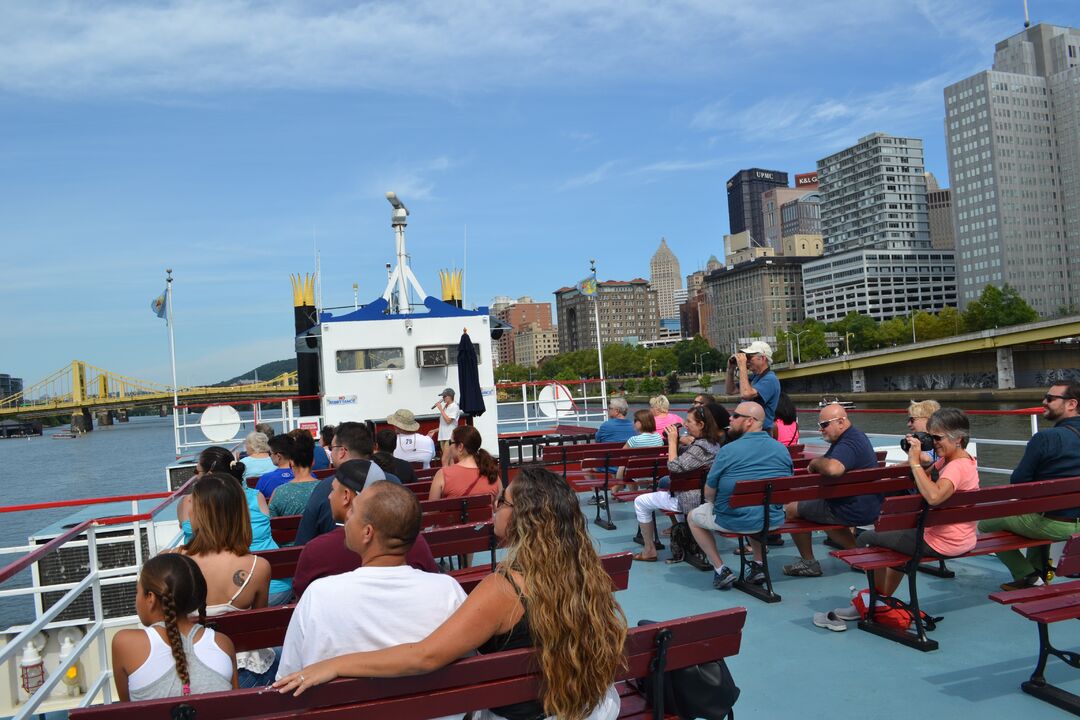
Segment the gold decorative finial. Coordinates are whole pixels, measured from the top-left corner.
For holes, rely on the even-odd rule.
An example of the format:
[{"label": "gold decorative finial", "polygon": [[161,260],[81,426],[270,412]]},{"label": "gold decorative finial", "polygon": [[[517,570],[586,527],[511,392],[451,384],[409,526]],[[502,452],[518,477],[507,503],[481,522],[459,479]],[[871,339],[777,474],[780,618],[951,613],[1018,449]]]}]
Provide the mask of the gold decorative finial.
[{"label": "gold decorative finial", "polygon": [[439,275],[440,279],[442,300],[449,303],[460,303],[462,296],[463,270],[440,270]]},{"label": "gold decorative finial", "polygon": [[302,275],[298,274],[290,276],[293,293],[294,307],[309,306],[314,307],[314,275],[306,273]]}]

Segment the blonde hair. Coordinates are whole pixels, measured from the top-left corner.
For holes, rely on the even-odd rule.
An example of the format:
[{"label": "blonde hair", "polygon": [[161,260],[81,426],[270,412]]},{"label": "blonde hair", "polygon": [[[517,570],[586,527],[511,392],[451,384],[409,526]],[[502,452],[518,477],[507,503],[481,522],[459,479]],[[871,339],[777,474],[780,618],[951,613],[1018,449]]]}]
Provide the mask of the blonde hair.
[{"label": "blonde hair", "polygon": [[610,578],[604,570],[587,529],[577,498],[565,480],[542,467],[524,467],[512,483],[513,510],[507,529],[507,555],[496,571],[508,579],[512,570],[521,574],[527,598],[523,598],[542,679],[540,697],[546,714],[565,720],[582,720],[602,698],[624,662],[623,650],[627,631],[626,617],[614,598]]},{"label": "blonde hair", "polygon": [[652,409],[660,413],[667,413],[670,408],[670,403],[668,399],[665,395],[659,395],[650,399],[649,404]]},{"label": "blonde hair", "polygon": [[940,404],[934,400],[924,400],[922,401],[911,401],[908,409],[908,413],[911,417],[920,418],[930,418],[935,412],[941,408]]}]

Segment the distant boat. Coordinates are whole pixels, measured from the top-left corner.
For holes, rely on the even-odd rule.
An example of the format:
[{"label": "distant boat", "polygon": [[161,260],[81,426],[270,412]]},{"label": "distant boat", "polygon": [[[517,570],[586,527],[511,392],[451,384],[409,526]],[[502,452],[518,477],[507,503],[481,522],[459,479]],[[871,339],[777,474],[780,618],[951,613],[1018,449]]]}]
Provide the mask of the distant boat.
[{"label": "distant boat", "polygon": [[852,409],[856,407],[856,404],[852,401],[847,401],[841,400],[836,396],[824,396],[819,403],[819,408],[823,408],[829,405],[835,404],[840,406],[845,409]]},{"label": "distant boat", "polygon": [[53,439],[73,439],[78,437],[79,435],[73,432],[69,431],[60,431],[49,436]]}]

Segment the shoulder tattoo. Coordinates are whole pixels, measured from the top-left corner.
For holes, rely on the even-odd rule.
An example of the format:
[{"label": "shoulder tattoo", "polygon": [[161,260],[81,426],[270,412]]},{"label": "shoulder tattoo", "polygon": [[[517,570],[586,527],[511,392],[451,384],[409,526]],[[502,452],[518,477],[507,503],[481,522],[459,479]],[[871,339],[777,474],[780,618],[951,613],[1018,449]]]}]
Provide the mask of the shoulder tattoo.
[{"label": "shoulder tattoo", "polygon": [[233,576],[233,581],[236,586],[239,587],[243,586],[245,579],[247,575],[247,571],[242,569],[236,571]]}]

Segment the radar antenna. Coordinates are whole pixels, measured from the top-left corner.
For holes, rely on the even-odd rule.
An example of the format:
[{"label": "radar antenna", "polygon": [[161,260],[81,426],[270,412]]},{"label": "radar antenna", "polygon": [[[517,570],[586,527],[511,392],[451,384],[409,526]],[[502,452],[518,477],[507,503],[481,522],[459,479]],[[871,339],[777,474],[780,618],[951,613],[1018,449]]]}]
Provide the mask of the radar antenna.
[{"label": "radar antenna", "polygon": [[422,300],[427,295],[412,272],[409,266],[405,240],[405,229],[409,212],[394,192],[386,192],[386,198],[393,207],[391,225],[395,233],[397,263],[390,274],[382,297],[389,302],[391,312],[398,314],[410,314],[410,307],[408,289],[410,285]]}]

